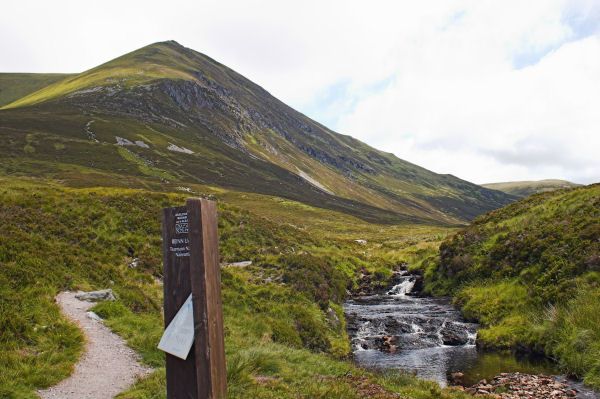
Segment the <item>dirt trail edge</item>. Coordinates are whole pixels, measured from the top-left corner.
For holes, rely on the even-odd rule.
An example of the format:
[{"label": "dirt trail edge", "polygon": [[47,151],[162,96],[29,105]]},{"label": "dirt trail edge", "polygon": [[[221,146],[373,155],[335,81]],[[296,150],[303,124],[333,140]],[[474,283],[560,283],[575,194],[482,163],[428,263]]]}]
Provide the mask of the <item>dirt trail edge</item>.
[{"label": "dirt trail edge", "polygon": [[137,378],[148,373],[152,370],[143,366],[138,362],[139,356],[127,346],[123,339],[116,335],[100,321],[91,318],[85,313],[95,304],[75,299],[75,292],[62,292],[56,297],[56,301],[65,315],[79,326],[84,333],[86,341],[85,352],[76,365],[72,375],[55,386],[37,392],[42,399],[108,399],[113,398],[134,383]]}]

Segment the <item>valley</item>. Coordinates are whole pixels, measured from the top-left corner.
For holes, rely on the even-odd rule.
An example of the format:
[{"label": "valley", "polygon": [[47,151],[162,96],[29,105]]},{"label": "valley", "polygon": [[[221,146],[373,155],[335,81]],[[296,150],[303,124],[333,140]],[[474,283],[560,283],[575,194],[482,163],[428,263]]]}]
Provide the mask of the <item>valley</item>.
[{"label": "valley", "polygon": [[[462,398],[466,395],[402,374],[379,374],[360,369],[346,360],[350,350],[342,304],[347,288],[353,285],[359,270],[374,275],[373,285],[386,284],[394,265],[425,252],[431,253],[449,229],[439,227],[374,225],[340,214],[273,198],[267,211],[251,212],[219,200],[220,259],[225,263],[252,259],[252,265],[245,267],[226,267],[222,269],[229,395],[233,398],[331,397],[362,398],[366,389],[380,391],[380,398],[392,398],[397,392],[409,397],[427,397],[433,392],[442,398]],[[2,177],[0,195],[3,222],[0,227],[2,266],[0,277],[2,312],[0,320],[3,350],[0,356],[0,394],[6,397],[35,397],[34,390],[51,386],[67,376],[83,348],[82,334],[59,313],[53,298],[58,292],[111,287],[119,300],[100,303],[92,309],[140,355],[145,366],[155,368],[155,372],[118,397],[125,398],[145,398],[157,393],[164,398],[164,355],[155,347],[163,329],[160,305],[162,301],[159,211],[162,207],[182,202],[188,194],[165,193],[134,189],[108,188],[71,188],[41,179]],[[280,221],[278,215],[291,213],[305,222],[302,226]],[[345,227],[351,225],[366,235],[357,236]],[[353,242],[358,237],[367,237],[366,245]],[[238,195],[243,203],[245,194],[228,193],[228,198]],[[135,268],[130,267],[133,258],[137,259]]]},{"label": "valley", "polygon": [[[579,390],[600,389],[600,254],[600,185],[579,186],[560,181],[502,183],[483,187],[448,174],[438,174],[332,130],[294,110],[245,77],[209,57],[172,41],[151,44],[78,74],[0,74],[0,398],[30,398],[68,378],[86,349],[83,331],[61,313],[55,299],[62,291],[112,289],[117,299],[96,304],[91,310],[139,356],[142,367],[153,371],[116,396],[121,399],[166,398],[164,353],[155,348],[163,331],[163,268],[161,256],[160,209],[183,203],[188,196],[217,200],[229,398],[283,399],[287,398],[358,399],[364,398],[467,399],[478,393],[464,388],[481,385],[491,394],[507,394],[505,386],[491,387],[481,381],[519,380],[516,376],[494,378],[505,373],[557,374],[583,381]],[[462,384],[451,376],[462,372]]]}]

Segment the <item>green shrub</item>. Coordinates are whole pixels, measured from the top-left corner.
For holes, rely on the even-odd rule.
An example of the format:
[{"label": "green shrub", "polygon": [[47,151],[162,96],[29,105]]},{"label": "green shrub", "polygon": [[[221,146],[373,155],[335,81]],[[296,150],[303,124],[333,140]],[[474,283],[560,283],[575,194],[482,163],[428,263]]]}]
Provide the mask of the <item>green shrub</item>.
[{"label": "green shrub", "polygon": [[98,303],[94,308],[94,312],[104,319],[108,319],[120,317],[124,316],[129,313],[129,309],[123,305],[123,303],[119,301],[109,301]]},{"label": "green shrub", "polygon": [[272,334],[271,336],[273,341],[279,343],[293,347],[299,348],[302,347],[303,343],[298,331],[294,327],[294,326],[283,320],[271,320],[270,325],[272,330]]},{"label": "green shrub", "polygon": [[322,320],[320,320],[313,314],[306,309],[298,306],[295,306],[292,311],[294,318],[295,326],[304,347],[305,347],[317,352],[325,352],[329,351],[331,346],[326,333],[326,328]]},{"label": "green shrub", "polygon": [[454,302],[461,307],[463,314],[467,319],[479,321],[485,325],[491,325],[499,323],[501,320],[514,312],[524,312],[528,296],[527,288],[515,281],[504,281],[496,283],[486,283],[468,286],[459,291],[455,297]]},{"label": "green shrub", "polygon": [[306,254],[304,255],[289,255],[281,257],[279,261],[284,268],[283,281],[306,295],[320,304],[323,309],[327,309],[329,301],[340,303],[344,299],[347,287],[351,283],[347,276],[336,268],[329,259]]}]

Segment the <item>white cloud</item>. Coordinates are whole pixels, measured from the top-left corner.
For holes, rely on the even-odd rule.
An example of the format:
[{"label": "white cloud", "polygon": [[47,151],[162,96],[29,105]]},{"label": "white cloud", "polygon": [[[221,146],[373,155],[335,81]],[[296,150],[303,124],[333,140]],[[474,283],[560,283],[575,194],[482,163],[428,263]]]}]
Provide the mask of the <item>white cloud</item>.
[{"label": "white cloud", "polygon": [[[534,33],[531,40],[524,39],[528,30],[507,32],[503,41],[490,20],[486,30],[479,15],[472,15],[473,25],[466,19],[457,27],[436,35],[433,41],[419,44],[427,49],[427,61],[422,63],[423,50],[416,50],[396,74],[396,81],[385,90],[362,100],[340,121],[340,129],[395,153],[400,157],[442,172],[448,172],[480,183],[488,181],[560,177],[582,182],[600,181],[600,113],[596,111],[600,100],[600,35],[569,42],[572,30],[562,25],[561,19],[551,19],[548,27],[535,27],[535,19],[530,20]],[[511,59],[518,46],[510,43],[514,41],[535,42],[538,48],[556,47],[535,64],[516,70]],[[545,44],[536,31],[548,32]],[[463,51],[472,48],[483,51]]]},{"label": "white cloud", "polygon": [[125,1],[82,2],[77,0],[36,1],[23,0],[4,3],[0,19],[0,71],[80,71],[152,42],[172,39],[207,54],[247,76],[289,104],[318,118],[340,132],[351,134],[368,143],[440,173],[451,173],[475,182],[558,177],[584,182],[600,181],[600,141],[598,105],[600,101],[600,2],[596,0],[483,1],[479,0],[439,1],[283,1],[279,0]]}]

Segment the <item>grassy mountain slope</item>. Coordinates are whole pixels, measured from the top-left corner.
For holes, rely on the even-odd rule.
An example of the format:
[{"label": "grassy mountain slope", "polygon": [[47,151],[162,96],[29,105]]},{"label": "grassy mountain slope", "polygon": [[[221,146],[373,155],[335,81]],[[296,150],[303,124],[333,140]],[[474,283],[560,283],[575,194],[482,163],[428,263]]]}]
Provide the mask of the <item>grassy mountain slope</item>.
[{"label": "grassy mountain slope", "polygon": [[546,180],[532,181],[526,181],[504,182],[483,184],[482,186],[487,188],[504,192],[517,197],[522,198],[538,193],[552,191],[560,189],[571,188],[579,186],[579,185],[568,181],[555,179],[544,179]]},{"label": "grassy mountain slope", "polygon": [[5,173],[55,177],[75,184],[98,179],[109,185],[136,184],[143,180],[159,185],[167,183],[197,183],[300,200],[312,205],[356,215],[369,221],[458,224],[514,200],[512,196],[475,185],[449,175],[439,175],[380,151],[350,137],[332,131],[292,109],[249,80],[206,56],[173,42],[164,42],[145,47],[78,75],[70,76],[5,106],[0,112],[0,153],[6,160],[2,166]]},{"label": "grassy mountain slope", "polygon": [[466,316],[481,321],[486,328],[480,331],[479,340],[481,345],[543,352],[557,359],[566,372],[584,378],[585,382],[600,389],[600,185],[596,185],[535,195],[476,219],[473,224],[444,242],[440,247],[440,260],[430,264],[426,274],[430,291],[440,294],[453,293]]},{"label": "grassy mountain slope", "polygon": [[64,74],[58,74],[52,73],[48,74],[38,73],[0,73],[0,107],[4,106],[60,80],[62,80],[72,75]]},{"label": "grassy mountain slope", "polygon": [[[59,184],[35,179],[0,178],[0,398],[35,398],[34,389],[51,385],[68,375],[82,348],[82,337],[76,328],[61,316],[52,298],[61,290],[113,288],[119,298],[116,302],[99,304],[94,310],[142,356],[144,362],[158,369],[120,398],[165,398],[164,355],[155,348],[162,331],[161,305],[162,299],[159,213],[162,207],[183,203],[185,195],[116,188],[68,188]],[[223,262],[252,259],[254,263],[248,268],[224,268],[222,274],[229,387],[230,398],[395,398],[394,391],[407,398],[467,398],[464,393],[438,389],[436,384],[423,382],[406,375],[381,375],[362,371],[343,359],[349,350],[340,303],[348,287],[355,284],[357,272],[369,271],[383,279],[400,260],[421,249],[424,241],[434,243],[445,233],[443,229],[405,228],[402,241],[390,242],[383,225],[364,226],[371,234],[367,246],[354,244],[343,232],[331,228],[336,221],[345,226],[347,216],[274,197],[269,208],[261,210],[278,222],[221,202],[219,206],[220,251]],[[309,221],[301,228],[281,220],[277,214],[292,213]],[[229,192],[226,196],[243,201],[254,201],[244,194]],[[325,219],[329,226],[321,231],[318,219]],[[132,257],[139,258],[138,267],[129,267]]]}]

